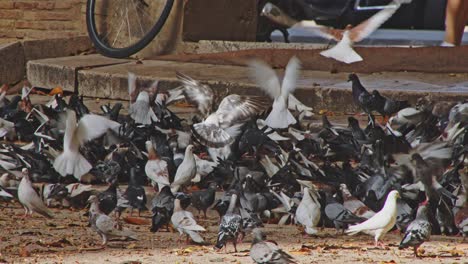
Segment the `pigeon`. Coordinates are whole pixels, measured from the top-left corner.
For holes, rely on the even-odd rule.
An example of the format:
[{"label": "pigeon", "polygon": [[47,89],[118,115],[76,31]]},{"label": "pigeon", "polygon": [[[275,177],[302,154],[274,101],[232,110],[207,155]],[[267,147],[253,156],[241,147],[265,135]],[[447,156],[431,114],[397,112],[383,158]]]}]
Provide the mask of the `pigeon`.
[{"label": "pigeon", "polygon": [[360,217],[368,219],[374,216],[375,212],[373,211],[368,207],[361,201],[352,195],[349,191],[346,185],[347,184],[340,184],[340,189],[342,193],[343,199],[343,206],[352,213],[357,216]]},{"label": "pigeon", "polygon": [[358,217],[345,208],[342,204],[338,203],[332,196],[327,193],[327,204],[325,207],[325,214],[333,223],[338,232],[341,229],[343,234],[346,228],[347,229],[349,225],[353,224],[360,223],[366,220],[365,218]]},{"label": "pigeon", "polygon": [[103,241],[101,245],[106,246],[109,238],[116,237],[123,237],[132,239],[137,240],[136,234],[132,231],[123,227],[119,226],[119,224],[110,217],[100,211],[99,206],[99,200],[97,196],[91,195],[88,200],[90,204],[89,215],[89,221],[92,228],[101,236]]},{"label": "pigeon", "polygon": [[145,145],[148,152],[148,160],[145,166],[145,172],[148,178],[158,185],[158,189],[161,190],[165,186],[170,186],[169,177],[168,167],[166,161],[161,159],[158,154],[156,150],[155,150],[151,141],[146,141]]},{"label": "pigeon", "polygon": [[217,185],[215,182],[211,182],[213,183],[210,183],[208,189],[204,190],[196,191],[191,193],[191,205],[196,208],[199,212],[199,215],[202,210],[204,214],[204,218],[207,219],[206,210],[214,204]]},{"label": "pigeon", "polygon": [[318,200],[318,193],[314,190],[310,190],[306,186],[303,191],[304,193],[303,197],[299,205],[296,210],[295,217],[296,215],[296,222],[304,226],[305,228],[305,232],[310,235],[314,235],[317,234],[317,230],[315,228],[319,222],[321,216],[321,212],[320,208],[321,206]]},{"label": "pigeon", "polygon": [[176,72],[176,77],[182,82],[183,86],[169,91],[169,96],[165,103],[168,104],[174,101],[179,99],[177,98],[182,98],[181,95],[190,103],[195,104],[197,108],[201,115],[205,118],[212,113],[215,96],[213,90],[207,85],[205,85],[184,74],[180,72]]},{"label": "pigeon", "polygon": [[152,203],[152,225],[150,231],[153,232],[157,232],[161,226],[168,224],[172,215],[174,208],[174,200],[175,198],[171,191],[169,186],[164,186],[157,195],[153,198]]},{"label": "pigeon", "polygon": [[171,186],[171,191],[174,193],[178,191],[180,187],[189,183],[195,176],[197,171],[195,159],[193,152],[194,145],[190,145],[186,148],[185,152],[184,159],[177,169],[173,183],[169,186]]},{"label": "pigeon", "polygon": [[217,240],[215,245],[215,249],[219,250],[226,246],[227,242],[232,241],[236,253],[237,251],[237,243],[243,235],[242,228],[243,224],[242,223],[242,218],[240,214],[234,213],[234,209],[237,203],[237,194],[232,194],[230,200],[229,206],[226,213],[222,217],[219,227],[218,235]]},{"label": "pigeon", "polygon": [[376,30],[391,17],[398,9],[404,0],[394,0],[394,1],[371,17],[358,25],[353,27],[350,25],[345,28],[347,29],[341,30],[317,25],[315,21],[309,20],[298,21],[290,17],[279,8],[270,3],[267,3],[262,10],[261,14],[281,25],[293,28],[301,28],[309,31],[325,39],[338,41],[338,43],[333,47],[320,53],[323,56],[331,58],[348,64],[364,60],[352,47],[355,42],[359,42],[366,38]]},{"label": "pigeon", "polygon": [[130,180],[127,188],[124,194],[124,195],[128,200],[131,209],[130,214],[131,216],[134,208],[138,210],[138,216],[140,216],[141,212],[147,210],[146,203],[147,199],[144,187],[138,183],[137,178],[136,172],[135,168],[131,168],[130,171]]},{"label": "pigeon", "polygon": [[352,94],[354,103],[356,104],[362,109],[369,115],[369,120],[373,120],[370,116],[373,110],[374,112],[375,108],[375,104],[373,100],[372,96],[361,83],[357,75],[355,74],[350,74],[348,77],[348,81],[352,81]]},{"label": "pigeon", "polygon": [[[174,211],[171,217],[171,221],[173,225],[179,232],[181,238],[184,234],[187,235],[187,242],[189,237],[193,240],[192,241],[199,244],[204,243],[203,239],[198,232],[203,231],[207,231],[203,227],[197,224],[192,213],[182,209],[181,205],[181,201],[177,196],[174,202]],[[180,237],[179,240],[180,242]]]},{"label": "pigeon", "polygon": [[18,187],[18,199],[23,206],[25,210],[25,217],[35,212],[47,218],[53,218],[53,216],[46,206],[43,201],[34,189],[29,175],[29,170],[23,167],[22,172],[23,176],[20,183]]},{"label": "pigeon", "polygon": [[393,99],[382,96],[377,90],[373,90],[371,94],[373,100],[376,106],[376,111],[385,117],[391,116],[403,109],[410,107],[409,103],[405,100],[403,101],[393,100]]},{"label": "pigeon", "polygon": [[261,89],[265,92],[274,100],[271,112],[265,120],[266,125],[272,128],[286,128],[290,125],[294,125],[297,121],[288,109],[289,94],[295,90],[300,66],[300,62],[296,57],[292,57],[288,63],[285,70],[285,75],[281,84],[275,72],[271,67],[264,63],[259,61],[252,61],[249,65],[251,77]]},{"label": "pigeon", "polygon": [[[147,91],[143,90],[138,92],[136,85],[136,75],[132,73],[128,73],[128,87],[130,96],[130,100],[129,113],[131,118],[138,124],[146,125],[150,125],[154,121],[158,121],[157,117],[150,105],[150,95]],[[138,94],[136,100],[132,100],[135,94]],[[158,84],[156,83],[154,86]]]},{"label": "pigeon", "polygon": [[116,129],[121,126],[118,122],[112,121],[104,117],[92,114],[87,114],[83,116],[77,124],[76,121],[76,113],[72,110],[66,110],[66,126],[63,144],[63,152],[55,158],[53,165],[54,169],[62,176],[73,175],[77,180],[81,180],[82,176],[91,170],[92,166],[80,153],[79,150],[80,146],[87,141],[94,139],[104,134],[109,129]]},{"label": "pigeon", "polygon": [[349,235],[353,235],[362,232],[374,236],[376,246],[380,245],[383,246],[383,245],[379,240],[389,231],[393,228],[396,222],[397,210],[396,205],[397,205],[396,201],[400,196],[399,191],[393,190],[388,194],[383,208],[373,216],[369,219],[362,223],[355,225],[350,226],[345,232]]},{"label": "pigeon", "polygon": [[292,256],[283,251],[280,247],[278,247],[277,243],[273,241],[266,240],[266,236],[263,233],[259,228],[255,228],[252,232],[253,237],[252,244],[250,251],[250,255],[255,263],[269,263],[282,264],[297,263]]},{"label": "pigeon", "polygon": [[117,181],[112,182],[107,189],[97,195],[98,201],[99,211],[107,215],[109,214],[116,208],[118,200],[117,193],[117,185],[118,185]]},{"label": "pigeon", "polygon": [[240,127],[247,121],[264,110],[265,106],[264,99],[259,97],[243,96],[235,94],[232,94],[225,97],[220,103],[217,110],[206,118],[203,122],[197,123],[192,125],[192,132],[195,138],[202,144],[211,148],[222,148],[228,146],[233,143],[235,139],[240,133]]},{"label": "pigeon", "polygon": [[401,242],[400,241],[399,249],[403,249],[412,246],[414,251],[415,256],[418,257],[418,250],[419,246],[430,238],[432,228],[430,223],[428,219],[428,211],[427,200],[422,203],[419,207],[417,211],[416,217],[410,224],[406,230],[405,234]]}]

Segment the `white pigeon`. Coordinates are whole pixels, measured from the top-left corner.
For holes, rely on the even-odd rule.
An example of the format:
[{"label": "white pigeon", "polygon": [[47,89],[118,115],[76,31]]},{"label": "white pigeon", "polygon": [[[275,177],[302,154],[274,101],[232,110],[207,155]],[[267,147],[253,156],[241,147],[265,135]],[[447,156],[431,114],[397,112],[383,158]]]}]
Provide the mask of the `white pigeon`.
[{"label": "white pigeon", "polygon": [[393,190],[388,194],[383,208],[373,216],[369,219],[359,224],[350,226],[345,232],[350,235],[353,235],[362,232],[374,236],[376,246],[380,245],[383,246],[383,244],[379,241],[386,233],[392,229],[396,222],[397,212],[397,200],[400,196],[399,191]]},{"label": "white pigeon", "polygon": [[168,171],[167,162],[161,159],[154,148],[151,141],[146,141],[146,146],[148,153],[148,160],[145,166],[145,172],[148,178],[154,182],[158,184],[158,189],[161,190],[165,186],[169,186],[170,184],[169,179],[169,175]]},{"label": "white pigeon", "polygon": [[[295,216],[296,218],[296,222],[304,226],[306,234],[313,235],[317,234],[317,230],[315,228],[319,222],[321,217],[320,204],[318,200],[317,194],[315,190],[309,190],[306,186],[303,191],[304,193],[303,197],[299,205],[296,210]],[[313,192],[311,196],[311,191]]]},{"label": "white pigeon", "polygon": [[18,187],[18,199],[23,206],[25,210],[25,217],[32,214],[34,212],[38,213],[48,218],[53,218],[51,213],[46,206],[43,201],[34,189],[31,181],[29,177],[29,171],[25,167],[22,171],[23,176],[21,181]]},{"label": "white pigeon", "polygon": [[279,24],[293,28],[298,28],[303,29],[326,39],[338,41],[336,45],[330,49],[321,52],[320,55],[327,57],[349,64],[355,62],[362,61],[362,58],[352,47],[355,42],[359,42],[366,38],[376,30],[391,17],[396,12],[403,2],[409,2],[405,0],[394,0],[387,6],[365,21],[354,27],[349,26],[343,30],[317,25],[315,21],[309,20],[298,21],[290,17],[279,8],[270,3],[267,3],[262,10],[262,14],[272,20]]},{"label": "white pigeon", "polygon": [[72,110],[67,110],[66,125],[63,143],[63,151],[60,155],[56,157],[53,166],[56,171],[63,176],[72,175],[78,180],[92,168],[91,164],[80,154],[79,149],[81,145],[87,141],[94,139],[104,134],[109,129],[117,129],[120,125],[119,123],[98,115],[88,114],[83,116],[77,124],[76,119],[76,113]]},{"label": "white pigeon", "polygon": [[[203,243],[204,241],[198,232],[202,231],[206,231],[202,226],[198,225],[192,213],[182,209],[180,204],[180,200],[176,197],[174,201],[174,211],[171,217],[171,221],[173,225],[179,232],[181,238],[185,234],[191,238],[195,243]],[[180,242],[180,237],[179,240]]]},{"label": "white pigeon", "polygon": [[[136,86],[136,75],[132,73],[128,73],[128,86],[130,98],[130,102],[129,111],[130,116],[137,124],[150,125],[154,121],[159,121],[153,110],[150,104],[150,94],[148,91],[144,90],[139,91]],[[157,82],[155,82],[152,87],[155,87],[150,89],[156,90]],[[133,99],[137,93],[136,101]]]},{"label": "white pigeon", "polygon": [[90,204],[89,215],[89,221],[92,228],[101,236],[103,241],[102,244],[103,246],[107,245],[108,239],[115,237],[121,237],[130,238],[134,240],[138,240],[136,234],[131,230],[120,226],[115,220],[101,212],[98,205],[99,201],[98,197],[95,195],[91,195],[88,200]]},{"label": "white pigeon", "polygon": [[271,111],[265,121],[268,126],[272,128],[285,128],[296,123],[297,121],[288,109],[289,102],[289,95],[295,90],[300,66],[300,61],[296,57],[292,57],[286,66],[285,75],[282,84],[280,84],[280,80],[274,70],[269,66],[263,62],[257,61],[253,61],[249,64],[251,76],[263,91],[265,91],[274,100]]},{"label": "white pigeon", "polygon": [[177,169],[174,179],[173,183],[171,185],[171,191],[174,193],[178,191],[180,187],[187,184],[191,182],[191,181],[195,176],[197,172],[197,168],[195,158],[193,152],[194,145],[188,145],[185,151],[184,159]]}]

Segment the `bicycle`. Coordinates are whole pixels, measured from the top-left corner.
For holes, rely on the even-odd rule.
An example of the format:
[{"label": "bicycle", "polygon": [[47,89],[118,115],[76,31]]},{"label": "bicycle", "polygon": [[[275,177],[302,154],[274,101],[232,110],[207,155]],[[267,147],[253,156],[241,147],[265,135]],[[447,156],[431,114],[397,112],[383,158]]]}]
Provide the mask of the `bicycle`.
[{"label": "bicycle", "polygon": [[90,38],[98,52],[108,57],[119,58],[126,58],[138,52],[148,45],[157,35],[164,25],[171,11],[175,0],[88,0],[86,8],[86,20],[88,33]]}]

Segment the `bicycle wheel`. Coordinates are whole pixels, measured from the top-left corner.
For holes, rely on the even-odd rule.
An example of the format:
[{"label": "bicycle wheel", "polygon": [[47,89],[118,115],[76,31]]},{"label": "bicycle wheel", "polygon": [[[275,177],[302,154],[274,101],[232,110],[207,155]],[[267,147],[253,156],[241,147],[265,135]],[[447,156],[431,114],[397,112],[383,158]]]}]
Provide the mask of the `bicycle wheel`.
[{"label": "bicycle wheel", "polygon": [[98,52],[106,56],[116,58],[124,58],[134,54],[142,49],[152,41],[160,31],[168,17],[173,6],[174,0],[88,0],[87,5],[86,14],[87,28],[89,36]]}]

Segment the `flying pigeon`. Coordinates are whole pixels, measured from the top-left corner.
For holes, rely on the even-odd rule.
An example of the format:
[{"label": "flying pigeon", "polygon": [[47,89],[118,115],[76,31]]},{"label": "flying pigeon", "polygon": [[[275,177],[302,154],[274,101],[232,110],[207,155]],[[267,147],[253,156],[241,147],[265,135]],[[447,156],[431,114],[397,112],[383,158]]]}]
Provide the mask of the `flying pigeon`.
[{"label": "flying pigeon", "polygon": [[278,246],[276,242],[272,241],[266,240],[266,237],[260,229],[256,228],[252,232],[253,236],[252,247],[251,245],[250,254],[251,258],[253,259],[255,263],[270,263],[283,264],[296,263],[293,257],[285,252]]},{"label": "flying pigeon", "polygon": [[388,194],[383,208],[373,216],[369,219],[362,223],[355,225],[350,226],[345,232],[350,235],[353,235],[362,232],[374,236],[376,246],[380,245],[383,246],[383,244],[379,241],[386,233],[392,229],[396,222],[397,210],[397,205],[396,201],[400,196],[397,190],[393,190]]},{"label": "flying pigeon", "polygon": [[[150,94],[148,91],[144,90],[139,91],[136,86],[136,75],[132,73],[128,73],[128,86],[130,98],[130,102],[129,111],[130,116],[137,124],[150,125],[154,121],[159,121],[151,106],[150,98]],[[153,85],[155,90],[157,86],[157,81]],[[137,96],[135,100],[135,95]]]},{"label": "flying pigeon", "polygon": [[261,112],[265,108],[265,104],[263,98],[244,96],[232,94],[225,97],[220,103],[217,110],[206,118],[203,122],[197,123],[192,126],[192,132],[196,139],[202,144],[212,148],[221,148],[232,144],[237,136],[241,132],[240,127],[251,118]]},{"label": "flying pigeon", "polygon": [[400,241],[399,249],[403,249],[412,246],[414,251],[415,256],[418,257],[418,253],[417,250],[421,244],[430,239],[431,232],[432,228],[430,223],[428,219],[428,211],[427,200],[421,204],[418,209],[415,220],[410,223],[401,242]]},{"label": "flying pigeon", "polygon": [[362,57],[352,48],[355,42],[359,42],[366,38],[376,30],[392,16],[397,11],[404,0],[394,0],[394,1],[371,17],[358,25],[353,27],[350,25],[343,30],[335,29],[317,25],[314,21],[308,20],[298,21],[290,17],[284,12],[282,10],[270,3],[267,3],[262,10],[262,14],[277,23],[293,28],[303,28],[325,39],[339,41],[336,45],[330,49],[321,52],[320,55],[327,57],[349,64],[355,62],[362,61]]},{"label": "flying pigeon", "polygon": [[296,123],[297,121],[288,109],[289,102],[289,95],[295,90],[300,66],[300,61],[296,57],[292,57],[285,69],[285,75],[281,84],[274,70],[269,66],[263,62],[257,61],[252,61],[249,65],[251,77],[264,92],[265,92],[274,100],[271,111],[265,121],[268,126],[272,128],[285,128]]},{"label": "flying pigeon", "polygon": [[104,117],[92,114],[84,115],[77,124],[76,119],[76,113],[72,110],[67,110],[66,115],[66,126],[63,144],[63,152],[55,158],[53,165],[54,168],[61,176],[72,175],[80,181],[82,176],[91,170],[92,166],[80,153],[79,150],[80,146],[87,141],[94,139],[102,135],[109,129],[116,129],[121,126],[118,122],[112,121]]},{"label": "flying pigeon", "polygon": [[51,213],[46,206],[43,201],[34,189],[30,178],[28,169],[23,168],[22,173],[23,177],[18,187],[18,198],[20,202],[23,206],[25,210],[25,217],[28,215],[32,215],[33,211],[48,218],[53,218]]},{"label": "flying pigeon", "polygon": [[213,107],[215,96],[213,91],[211,87],[193,79],[193,78],[180,72],[176,72],[176,77],[182,82],[182,86],[171,90],[169,90],[169,95],[166,101],[167,105],[174,101],[176,101],[184,98],[190,103],[195,105],[200,113],[205,119],[213,111]]}]

